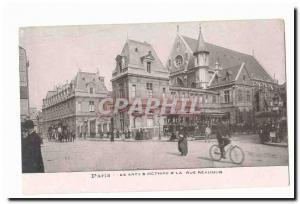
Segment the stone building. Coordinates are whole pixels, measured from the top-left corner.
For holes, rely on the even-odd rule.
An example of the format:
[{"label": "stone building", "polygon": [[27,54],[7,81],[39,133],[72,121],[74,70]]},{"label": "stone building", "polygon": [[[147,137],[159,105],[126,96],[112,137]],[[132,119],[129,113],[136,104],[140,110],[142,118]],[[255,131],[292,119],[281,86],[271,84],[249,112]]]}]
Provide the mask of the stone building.
[{"label": "stone building", "polygon": [[[232,124],[243,123],[247,122],[252,123],[256,113],[263,111],[270,111],[278,92],[278,84],[276,80],[271,77],[257,60],[253,56],[236,51],[206,42],[205,41],[200,27],[197,40],[180,34],[178,26],[177,33],[166,66],[162,64],[155,51],[151,45],[145,42],[139,42],[132,40],[127,40],[121,53],[116,58],[116,67],[113,73],[112,81],[113,93],[113,98],[125,98],[129,100],[136,97],[145,98],[153,97],[158,98],[166,97],[183,99],[184,98],[196,98],[201,105],[201,112],[198,116],[221,117],[226,119]],[[121,130],[139,128],[157,127],[157,124],[162,125],[166,122],[165,117],[159,114],[147,115],[130,115],[125,111],[116,114],[114,118],[115,128]]]},{"label": "stone building", "polygon": [[19,67],[20,87],[20,113],[21,121],[25,121],[24,120],[29,118],[30,114],[29,105],[29,97],[28,72],[29,62],[27,58],[26,51],[25,49],[19,46]]},{"label": "stone building", "polygon": [[[112,94],[114,99],[119,98],[125,98],[131,103],[134,98],[138,98],[145,99],[153,97],[155,98],[159,98],[167,96],[169,92],[169,73],[167,69],[160,60],[152,46],[146,42],[140,42],[128,39],[125,44],[120,54],[116,58],[116,67],[112,74],[112,86],[113,92]],[[157,115],[141,115],[129,114],[125,110],[124,112],[120,112],[115,115],[114,120],[115,128],[122,131],[129,129],[153,127],[158,128],[163,122],[164,118]]]},{"label": "stone building", "polygon": [[91,73],[79,71],[76,75],[74,79],[60,86],[56,86],[54,90],[49,90],[43,101],[42,115],[43,121],[43,133],[45,134],[50,126],[56,125],[60,122],[64,122],[69,126],[71,131],[75,132],[77,137],[94,137],[99,136],[100,131],[108,132],[110,127],[110,117],[102,117],[99,113],[99,104],[102,99],[109,97],[109,93],[104,83],[104,77],[98,75],[100,73]]},{"label": "stone building", "polygon": [[230,123],[237,123],[252,120],[255,112],[266,111],[267,104],[273,100],[278,84],[265,70],[259,62],[253,56],[229,49],[213,44],[205,42],[200,26],[198,39],[194,39],[180,34],[177,27],[177,34],[167,65],[170,70],[170,86],[171,94],[179,96],[181,95],[190,97],[191,96],[199,95],[199,100],[203,102],[204,111],[210,109],[210,106],[215,109],[228,115]]}]

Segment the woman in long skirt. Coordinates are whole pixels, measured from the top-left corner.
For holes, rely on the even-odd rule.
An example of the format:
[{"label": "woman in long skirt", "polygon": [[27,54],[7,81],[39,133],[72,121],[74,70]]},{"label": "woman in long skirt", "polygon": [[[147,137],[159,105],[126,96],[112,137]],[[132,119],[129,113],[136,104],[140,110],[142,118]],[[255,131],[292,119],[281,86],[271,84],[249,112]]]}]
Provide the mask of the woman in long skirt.
[{"label": "woman in long skirt", "polygon": [[187,135],[183,133],[179,133],[178,147],[179,153],[180,151],[182,156],[186,156],[188,152],[187,136]]}]

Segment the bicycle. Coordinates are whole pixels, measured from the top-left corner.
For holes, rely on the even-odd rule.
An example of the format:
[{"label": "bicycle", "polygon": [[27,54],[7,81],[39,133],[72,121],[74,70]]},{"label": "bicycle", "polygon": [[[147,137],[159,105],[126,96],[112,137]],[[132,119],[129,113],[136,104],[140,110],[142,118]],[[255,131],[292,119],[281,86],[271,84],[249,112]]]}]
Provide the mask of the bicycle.
[{"label": "bicycle", "polygon": [[[240,164],[244,161],[245,157],[244,151],[239,146],[235,145],[232,145],[231,143],[227,145],[228,146],[224,148],[224,155],[229,154],[230,159],[232,163],[236,164]],[[210,157],[215,161],[220,161],[222,158],[221,151],[219,145],[215,145],[217,144],[213,145],[212,145],[209,150]]]}]

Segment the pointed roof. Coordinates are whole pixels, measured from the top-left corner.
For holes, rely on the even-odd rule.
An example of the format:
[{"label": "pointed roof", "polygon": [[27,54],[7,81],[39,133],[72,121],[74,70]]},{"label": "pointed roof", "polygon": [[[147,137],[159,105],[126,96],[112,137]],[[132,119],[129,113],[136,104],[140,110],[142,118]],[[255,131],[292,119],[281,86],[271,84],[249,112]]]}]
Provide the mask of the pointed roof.
[{"label": "pointed roof", "polygon": [[[242,64],[244,61],[245,63],[251,79],[257,80],[261,80],[274,83],[273,79],[261,65],[253,56],[236,51],[226,48],[213,44],[209,43],[205,43],[205,45],[210,54],[209,57],[209,67],[213,69],[215,66],[215,62],[218,61],[219,65],[223,68],[228,68],[236,66]],[[182,36],[182,38],[193,52],[196,52],[198,44],[197,45],[197,40],[186,36]],[[194,57],[190,57],[188,65],[188,69],[193,68],[194,66]]]},{"label": "pointed roof", "polygon": [[201,31],[201,26],[199,26],[199,33],[197,42],[197,46],[195,51],[194,53],[196,54],[200,52],[209,52],[208,50]]}]

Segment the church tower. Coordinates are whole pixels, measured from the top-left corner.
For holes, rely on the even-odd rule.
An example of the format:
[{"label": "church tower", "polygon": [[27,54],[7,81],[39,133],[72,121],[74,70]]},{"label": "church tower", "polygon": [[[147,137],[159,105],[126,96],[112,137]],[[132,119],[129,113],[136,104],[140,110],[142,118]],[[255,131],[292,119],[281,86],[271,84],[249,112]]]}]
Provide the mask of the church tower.
[{"label": "church tower", "polygon": [[197,76],[198,81],[195,83],[198,83],[202,88],[206,88],[209,81],[209,75],[208,71],[209,67],[209,52],[207,48],[206,44],[202,35],[201,28],[201,26],[199,26],[199,34],[198,38],[197,45],[195,52],[193,53],[195,57],[195,61],[194,62]]}]

